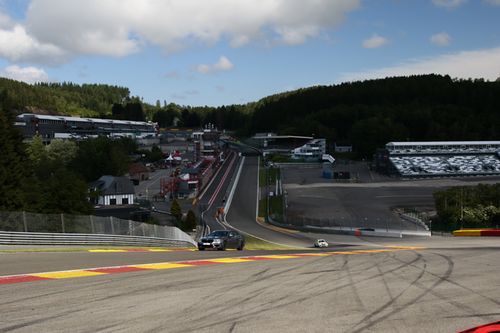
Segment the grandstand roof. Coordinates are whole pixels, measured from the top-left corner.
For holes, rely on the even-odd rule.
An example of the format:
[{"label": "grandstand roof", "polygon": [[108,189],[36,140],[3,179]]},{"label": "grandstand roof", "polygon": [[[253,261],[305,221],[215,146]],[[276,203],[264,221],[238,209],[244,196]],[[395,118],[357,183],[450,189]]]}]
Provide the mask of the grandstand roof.
[{"label": "grandstand roof", "polygon": [[92,122],[96,123],[117,124],[140,125],[149,125],[152,123],[136,121],[122,120],[109,119],[91,118],[84,118],[67,116],[63,116],[45,115],[35,114],[24,113],[17,116],[23,118],[26,116],[32,116],[38,118],[38,119],[53,120],[73,121],[78,122]]},{"label": "grandstand roof", "polygon": [[500,141],[427,141],[423,142],[390,142],[385,145],[387,146],[443,146],[466,145],[500,145]]},{"label": "grandstand roof", "polygon": [[269,135],[265,135],[261,136],[256,135],[252,138],[259,140],[257,139],[303,139],[310,140],[314,139],[313,137],[305,136],[287,135],[272,135],[274,136]]}]

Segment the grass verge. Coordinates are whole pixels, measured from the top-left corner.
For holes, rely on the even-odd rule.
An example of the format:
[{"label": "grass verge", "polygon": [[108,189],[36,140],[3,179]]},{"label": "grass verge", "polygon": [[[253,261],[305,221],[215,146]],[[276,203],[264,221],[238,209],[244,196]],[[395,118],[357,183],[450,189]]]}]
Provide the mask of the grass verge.
[{"label": "grass verge", "polygon": [[272,243],[252,236],[247,234],[245,234],[245,249],[248,250],[290,250],[294,248],[289,246]]}]

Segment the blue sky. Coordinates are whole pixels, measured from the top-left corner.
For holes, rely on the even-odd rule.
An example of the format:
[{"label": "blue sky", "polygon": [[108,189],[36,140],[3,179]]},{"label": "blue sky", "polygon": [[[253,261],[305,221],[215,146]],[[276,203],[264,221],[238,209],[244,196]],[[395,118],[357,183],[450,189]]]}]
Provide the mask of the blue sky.
[{"label": "blue sky", "polygon": [[448,74],[457,78],[482,78],[493,81],[500,76],[500,0],[167,0],[0,0],[0,75],[28,82],[45,81],[87,83],[103,83],[129,87],[132,93],[151,103],[157,100],[187,105],[219,105],[251,102],[272,94],[303,87],[390,76],[430,73]]}]

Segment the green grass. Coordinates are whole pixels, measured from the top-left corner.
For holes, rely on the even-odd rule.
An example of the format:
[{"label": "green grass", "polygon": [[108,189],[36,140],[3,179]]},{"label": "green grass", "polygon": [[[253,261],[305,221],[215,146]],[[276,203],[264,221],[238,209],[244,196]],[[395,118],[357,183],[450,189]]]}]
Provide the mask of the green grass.
[{"label": "green grass", "polygon": [[259,186],[261,187],[265,187],[266,185],[266,173],[264,168],[262,167],[260,167],[259,170]]},{"label": "green grass", "polygon": [[267,213],[267,200],[268,199],[264,198],[260,200],[259,201],[259,207],[258,212],[259,212],[258,216],[262,217],[266,217]]},{"label": "green grass", "polygon": [[[283,220],[284,209],[283,208],[283,196],[279,195],[281,196],[277,196],[269,197],[269,214],[273,216],[276,220],[281,221]],[[267,198],[262,198],[264,199],[259,200],[259,208],[258,212],[260,217],[267,217],[267,205],[268,203]]]},{"label": "green grass", "polygon": [[269,214],[280,216],[283,216],[283,198],[280,194],[280,196],[274,196],[269,198]]},{"label": "green grass", "polygon": [[[259,186],[261,187],[265,187],[266,185],[275,186],[276,182],[276,179],[280,179],[280,169],[278,168],[266,168],[261,165],[259,169]],[[267,184],[266,181],[266,175],[267,177]]]},{"label": "green grass", "polygon": [[245,237],[245,249],[250,250],[290,250],[294,248],[289,246],[272,243],[266,241],[246,234]]}]

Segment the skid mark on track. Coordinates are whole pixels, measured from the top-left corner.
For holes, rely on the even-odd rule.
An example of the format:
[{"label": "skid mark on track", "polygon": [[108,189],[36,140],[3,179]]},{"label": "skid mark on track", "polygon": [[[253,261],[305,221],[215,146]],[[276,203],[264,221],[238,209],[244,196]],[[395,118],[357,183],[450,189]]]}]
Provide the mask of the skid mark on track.
[{"label": "skid mark on track", "polygon": [[[500,306],[500,301],[498,300],[482,294],[468,287],[462,285],[448,278],[444,278],[445,282],[449,283],[466,291],[472,293],[485,299],[488,300],[498,306]],[[441,254],[433,252],[430,252],[433,254],[441,257],[447,261],[453,263],[452,259],[448,256]],[[427,273],[441,279],[442,277],[430,272]]]},{"label": "skid mark on track", "polygon": [[35,273],[5,276],[0,276],[0,285],[5,284],[24,283],[38,281],[42,281],[93,276],[124,273],[132,271],[145,270],[160,270],[184,268],[208,265],[244,263],[265,260],[300,259],[307,257],[317,257],[321,258],[338,255],[358,255],[391,252],[409,250],[410,248],[401,248],[363,250],[341,251],[304,253],[269,255],[254,256],[227,258],[197,260],[173,262],[166,262],[106,267],[91,268],[49,272]]},{"label": "skid mark on track", "polygon": [[[298,297],[295,299],[290,300],[290,295],[283,296],[267,302],[265,304],[257,305],[250,309],[242,310],[238,313],[234,314],[228,314],[226,319],[221,320],[219,319],[208,323],[202,327],[196,326],[196,329],[213,329],[214,326],[221,325],[225,325],[236,321],[251,320],[252,318],[257,319],[264,313],[268,313],[270,311],[277,310],[312,299],[332,293],[335,293],[342,289],[351,288],[351,284],[347,282],[348,283],[340,283],[331,288],[325,290],[324,284],[315,288],[308,288],[308,292],[307,295]],[[418,261],[420,259],[416,258],[408,262],[403,263],[393,268],[382,272],[382,274],[387,274],[394,271],[397,271]],[[355,284],[367,282],[381,277],[380,272],[372,275],[354,282]],[[274,284],[269,285],[269,288],[263,288],[271,290],[282,285],[282,281],[277,280]],[[219,313],[220,308],[214,311],[214,313]],[[337,280],[341,280],[346,277],[339,277]],[[190,330],[183,330],[179,332],[187,332]],[[376,264],[369,266],[373,268]],[[336,282],[336,278],[331,281]],[[363,270],[367,271],[367,267]],[[386,257],[387,253],[383,255]]]},{"label": "skid mark on track", "polygon": [[346,272],[346,276],[349,282],[349,287],[351,290],[354,297],[354,299],[358,307],[362,309],[364,311],[366,311],[366,308],[362,301],[360,296],[355,282],[352,276],[352,275],[348,261],[347,263],[344,270]]},{"label": "skid mark on track", "polygon": [[[394,297],[393,297],[387,302],[383,304],[378,308],[367,315],[358,322],[354,327],[355,328],[362,324],[364,324],[363,326],[357,329],[354,329],[350,332],[361,332],[366,329],[376,324],[385,318],[388,314],[379,318],[375,319],[373,318],[375,317],[390,307],[412,287],[423,277],[426,270],[426,264],[421,254],[417,254],[417,258],[424,261],[423,267],[418,267],[420,271],[416,278],[409,283],[408,286]],[[394,309],[389,313],[392,314],[400,311],[405,307],[399,307]],[[381,279],[384,279],[384,275],[387,273],[382,272],[379,267],[380,275]]]},{"label": "skid mark on track", "polygon": [[[405,266],[411,266],[420,270],[418,277],[412,281],[411,286],[419,287],[423,290],[419,295],[415,297],[403,304],[389,312],[373,320],[371,324],[366,324],[360,327],[356,328],[359,324],[359,323],[349,332],[355,333],[362,332],[372,326],[383,321],[391,316],[400,312],[404,310],[408,307],[417,302],[424,297],[429,294],[433,294],[433,290],[448,279],[452,272],[454,267],[453,261],[449,260],[450,261],[446,261],[447,265],[446,271],[440,276],[436,282],[429,286],[424,286],[418,282],[423,275],[426,271],[425,267],[419,267],[414,265],[414,262],[409,263]],[[397,270],[391,270],[396,275],[398,275]],[[383,306],[373,312],[381,313],[379,311]],[[401,259],[393,258],[398,261],[405,262]],[[405,291],[409,289],[406,287]]]},{"label": "skid mark on track", "polygon": [[[420,283],[416,283],[415,287],[425,291],[437,298],[443,300],[447,303],[462,311],[468,311],[470,317],[476,317],[480,318],[482,316],[476,316],[476,310],[468,305],[461,302],[456,301],[452,299],[447,299],[447,296],[441,294],[434,290],[430,290],[424,285]],[[444,277],[434,273],[427,271],[426,273],[438,279],[438,282],[442,283],[447,282],[459,287],[463,287],[460,285],[455,283],[451,283],[449,277]],[[453,267],[454,265],[453,261],[447,256],[437,253],[431,253],[442,258],[447,261],[448,265]],[[498,302],[496,300],[473,291],[473,295],[474,294],[492,302],[492,303],[497,304]],[[469,287],[465,289],[469,292]],[[396,272],[392,274],[398,275]]]}]

